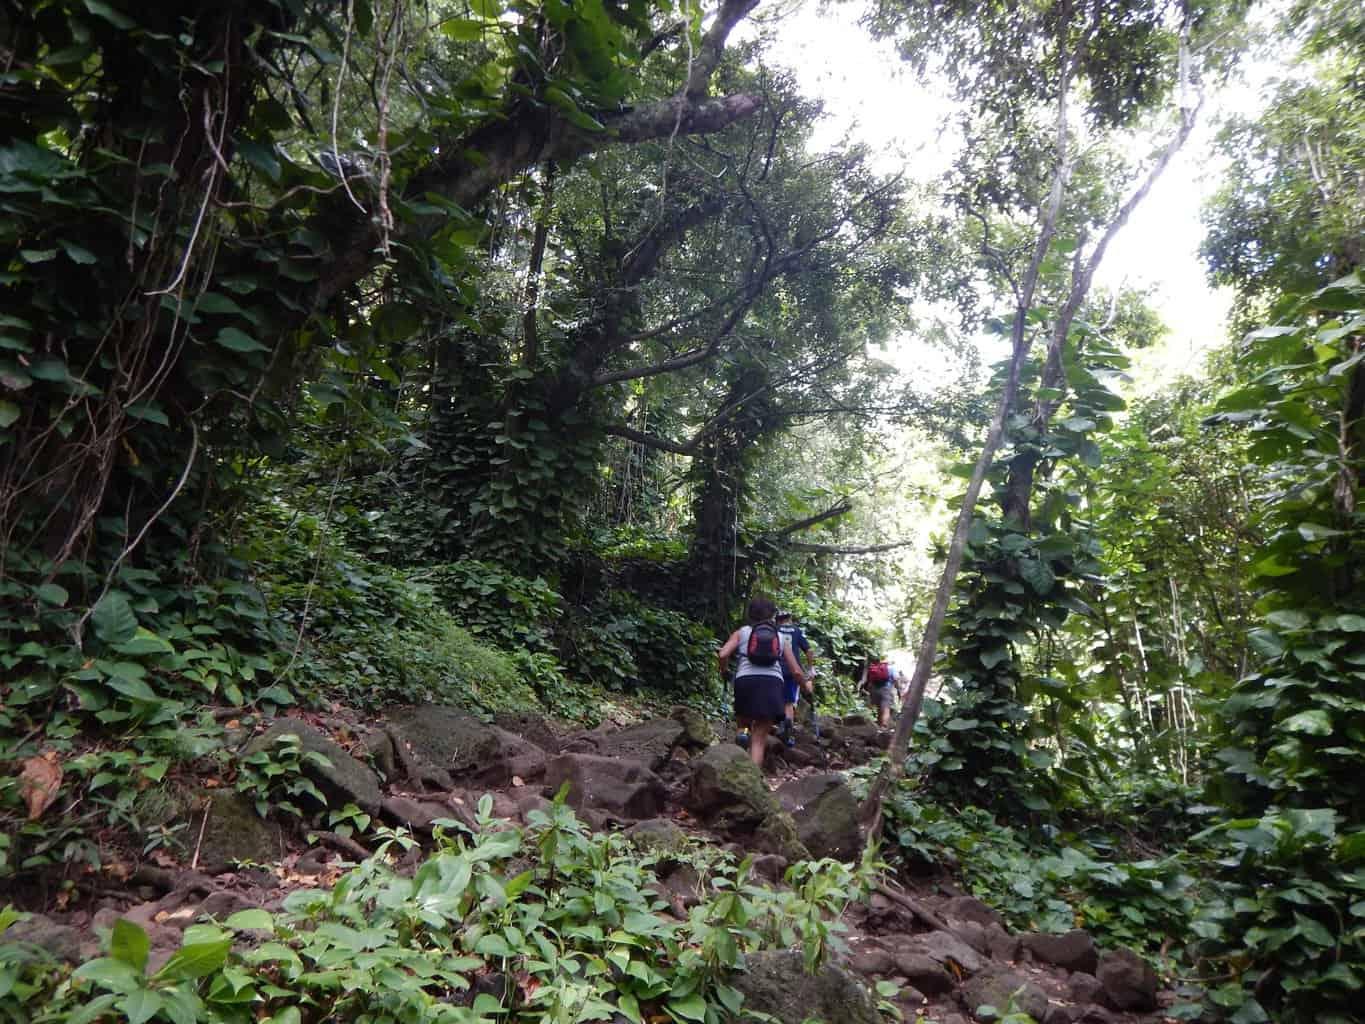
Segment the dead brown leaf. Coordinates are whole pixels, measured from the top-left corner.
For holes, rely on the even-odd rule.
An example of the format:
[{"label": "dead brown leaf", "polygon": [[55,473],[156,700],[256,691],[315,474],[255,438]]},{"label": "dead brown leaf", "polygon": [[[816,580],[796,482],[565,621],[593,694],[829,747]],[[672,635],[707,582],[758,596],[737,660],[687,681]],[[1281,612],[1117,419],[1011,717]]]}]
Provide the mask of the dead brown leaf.
[{"label": "dead brown leaf", "polygon": [[56,751],[49,750],[38,756],[25,759],[20,777],[20,789],[27,806],[29,820],[37,820],[58,796],[63,776],[63,771]]}]

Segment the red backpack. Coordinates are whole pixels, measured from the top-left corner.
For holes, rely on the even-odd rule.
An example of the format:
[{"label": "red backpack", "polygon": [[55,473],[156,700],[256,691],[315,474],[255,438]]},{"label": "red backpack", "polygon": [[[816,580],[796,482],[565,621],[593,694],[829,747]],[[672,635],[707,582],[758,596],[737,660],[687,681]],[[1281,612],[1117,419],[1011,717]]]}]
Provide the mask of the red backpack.
[{"label": "red backpack", "polygon": [[770,622],[761,622],[752,627],[745,652],[747,660],[752,664],[758,666],[770,666],[777,663],[782,653],[781,636],[776,626]]},{"label": "red backpack", "polygon": [[869,664],[867,672],[867,684],[874,686],[880,686],[886,684],[890,678],[890,669],[888,663],[884,661],[879,661]]}]

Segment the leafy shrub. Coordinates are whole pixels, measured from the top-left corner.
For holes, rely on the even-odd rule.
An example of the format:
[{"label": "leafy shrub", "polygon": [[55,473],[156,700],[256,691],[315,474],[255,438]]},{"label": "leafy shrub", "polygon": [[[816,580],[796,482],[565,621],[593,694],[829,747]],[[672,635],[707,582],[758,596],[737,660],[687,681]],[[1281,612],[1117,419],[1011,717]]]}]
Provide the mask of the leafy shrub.
[{"label": "leafy shrub", "polygon": [[262,586],[278,617],[292,627],[298,652],[285,666],[308,692],[365,706],[426,702],[460,704],[490,710],[535,704],[535,695],[509,658],[458,625],[429,585],[412,582],[397,571],[348,551],[311,516],[293,516],[287,506],[277,503],[260,509],[249,524],[249,549],[257,560]]},{"label": "leafy shrub", "polygon": [[[13,983],[0,992],[0,1015],[58,1023],[116,1015],[139,1021],[299,1021],[299,1006],[310,1006],[310,1018],[394,1024],[425,1021],[485,1024],[495,1021],[572,1021],[622,1016],[636,1024],[655,1019],[717,1024],[741,1011],[742,995],[727,982],[749,951],[800,946],[810,967],[818,966],[840,943],[840,913],[868,890],[872,862],[855,869],[830,861],[799,865],[788,872],[789,889],[778,891],[751,882],[748,859],[741,864],[714,850],[695,858],[706,895],[683,922],[666,915],[667,905],[650,887],[657,855],[635,852],[621,835],[590,835],[562,802],[532,814],[529,828],[492,830],[491,797],[480,802],[478,833],[438,833],[439,848],[408,877],[395,873],[382,853],[404,838],[390,834],[378,856],[358,866],[329,889],[292,892],[278,913],[246,909],[217,924],[196,924],[185,931],[182,946],[158,972],[147,972],[150,943],[143,929],[124,919],[114,926],[106,954],[67,974],[49,964],[6,953],[0,968]],[[264,933],[264,940],[238,941],[241,932]],[[475,978],[496,983],[473,995]],[[0,917],[0,932],[17,918],[8,911]]]},{"label": "leafy shrub", "polygon": [[1191,952],[1206,976],[1227,980],[1211,992],[1211,999],[1242,1024],[1272,1020],[1266,1006],[1273,1007],[1278,1021],[1342,1024],[1358,1019],[1359,995],[1365,980],[1365,878],[1359,867],[1365,860],[1365,831],[1339,832],[1340,820],[1335,811],[1285,809],[1254,818],[1223,822],[1195,837],[1223,870],[1214,894],[1191,926],[1198,938]]},{"label": "leafy shrub", "polygon": [[421,579],[429,581],[451,615],[474,633],[505,649],[551,650],[554,626],[562,614],[562,598],[543,578],[528,579],[490,563],[472,559],[438,566],[422,572]]},{"label": "leafy shrub", "polygon": [[1179,855],[1130,862],[1105,860],[1093,846],[1077,837],[1060,837],[1051,845],[1030,841],[1018,829],[998,823],[990,812],[974,807],[948,810],[939,805],[917,801],[905,786],[886,801],[886,836],[891,850],[909,864],[950,868],[959,871],[969,891],[1001,912],[1014,926],[1057,933],[1080,925],[1091,930],[1101,941],[1154,950],[1164,936],[1185,933],[1195,910],[1192,888],[1195,882]]}]

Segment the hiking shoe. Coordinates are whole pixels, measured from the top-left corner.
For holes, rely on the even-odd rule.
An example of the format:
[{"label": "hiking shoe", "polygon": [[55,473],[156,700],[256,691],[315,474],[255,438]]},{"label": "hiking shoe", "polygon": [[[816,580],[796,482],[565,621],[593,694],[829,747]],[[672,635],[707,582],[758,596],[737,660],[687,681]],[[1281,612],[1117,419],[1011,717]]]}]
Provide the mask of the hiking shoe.
[{"label": "hiking shoe", "polygon": [[795,748],[797,740],[793,730],[789,728],[783,738],[786,748]]},{"label": "hiking shoe", "polygon": [[742,748],[747,750],[750,745],[750,735],[746,730],[737,734],[736,739],[736,743]]}]

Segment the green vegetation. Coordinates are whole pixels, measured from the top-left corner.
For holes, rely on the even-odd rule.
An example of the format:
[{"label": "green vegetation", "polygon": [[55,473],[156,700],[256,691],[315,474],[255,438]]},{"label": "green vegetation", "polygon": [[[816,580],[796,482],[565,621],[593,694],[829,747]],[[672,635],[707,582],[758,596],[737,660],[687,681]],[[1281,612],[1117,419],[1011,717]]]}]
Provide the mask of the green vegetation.
[{"label": "green vegetation", "polygon": [[[299,889],[274,914],[254,909],[186,929],[181,947],[156,969],[149,969],[150,939],[141,927],[122,918],[110,929],[105,954],[68,973],[22,946],[0,946],[0,1011],[11,1019],[73,1022],[115,1013],[135,1022],[298,1021],[306,1013],[386,1022],[449,1021],[458,1024],[512,1020],[569,1022],[620,1014],[637,1024],[662,1012],[672,1021],[716,1023],[740,1008],[744,996],[727,982],[746,952],[799,945],[812,969],[840,946],[838,914],[868,885],[867,875],[830,861],[799,865],[789,871],[790,891],[778,892],[750,880],[750,864],[700,849],[691,855],[705,897],[682,922],[655,913],[668,905],[646,887],[658,855],[635,853],[621,836],[592,836],[562,802],[536,814],[525,832],[491,818],[491,798],[484,798],[473,834],[448,821],[435,851],[405,878],[377,858],[355,867],[328,890]],[[0,916],[0,935],[16,918],[10,909]],[[392,836],[384,847],[411,841]]]},{"label": "green vegetation", "polygon": [[[326,827],[333,842],[383,844],[331,887],[188,930],[180,953],[149,971],[147,933],[120,923],[101,957],[68,972],[23,947],[0,946],[0,1011],[60,1023],[328,1020],[724,1020],[744,952],[800,945],[812,969],[838,944],[837,914],[872,885],[873,865],[794,864],[778,891],[714,852],[687,855],[706,891],[686,921],[661,918],[643,857],[554,806],[525,830],[447,826],[411,878],[398,865],[412,837],[387,830],[371,802],[326,801],[314,774],[325,759],[288,739],[251,754],[230,753],[278,714],[375,721],[397,705],[451,705],[476,715],[547,714],[568,727],[651,717],[680,704],[719,719],[730,699],[713,654],[756,592],[794,610],[818,650],[820,712],[839,717],[866,705],[856,682],[869,656],[928,639],[917,691],[884,773],[866,783],[888,862],[906,877],[946,870],[1020,929],[1089,928],[1102,943],[1141,949],[1186,998],[1177,1013],[1242,1024],[1352,1021],[1365,979],[1365,274],[1362,265],[1365,22],[1356,2],[1293,3],[1280,24],[1258,27],[1244,0],[884,0],[841,12],[896,49],[909,76],[952,97],[941,172],[903,175],[854,139],[833,143],[782,46],[783,25],[752,0],[356,0],[0,1],[0,856],[0,879],[27,910],[90,910],[103,872],[197,859],[190,809],[214,789],[281,828]],[[1143,355],[1192,331],[1147,291],[1094,285],[1109,246],[1230,80],[1257,32],[1285,66],[1260,111],[1217,126],[1229,172],[1205,210],[1207,273],[1237,295],[1227,338],[1188,379],[1153,383]]]}]

